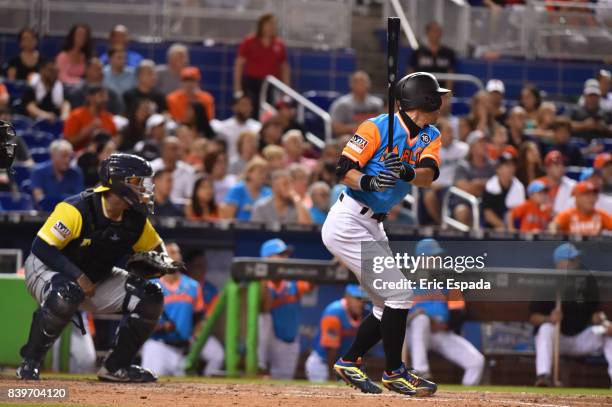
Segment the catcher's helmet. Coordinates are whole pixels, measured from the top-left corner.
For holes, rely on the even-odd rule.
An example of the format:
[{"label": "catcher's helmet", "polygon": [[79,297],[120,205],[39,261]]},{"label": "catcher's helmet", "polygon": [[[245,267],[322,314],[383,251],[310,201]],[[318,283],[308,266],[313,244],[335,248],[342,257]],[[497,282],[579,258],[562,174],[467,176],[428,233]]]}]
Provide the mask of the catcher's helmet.
[{"label": "catcher's helmet", "polygon": [[438,81],[432,74],[425,72],[416,72],[405,76],[396,84],[396,99],[399,101],[401,110],[405,111],[415,109],[419,109],[428,112],[432,112],[437,110],[441,107],[442,101],[441,96],[449,92],[451,90],[440,87]]},{"label": "catcher's helmet", "polygon": [[15,132],[13,128],[10,123],[0,120],[0,169],[6,169],[10,168],[14,160],[15,156],[16,143],[12,142],[12,138],[15,137]]},{"label": "catcher's helmet", "polygon": [[111,155],[101,163],[99,175],[101,185],[95,189],[96,192],[111,191],[122,198],[129,203],[131,207],[146,215],[153,213],[153,199],[151,186],[151,182],[145,183],[145,178],[150,178],[152,175],[152,170],[149,162],[138,156],[130,154],[116,153]]}]

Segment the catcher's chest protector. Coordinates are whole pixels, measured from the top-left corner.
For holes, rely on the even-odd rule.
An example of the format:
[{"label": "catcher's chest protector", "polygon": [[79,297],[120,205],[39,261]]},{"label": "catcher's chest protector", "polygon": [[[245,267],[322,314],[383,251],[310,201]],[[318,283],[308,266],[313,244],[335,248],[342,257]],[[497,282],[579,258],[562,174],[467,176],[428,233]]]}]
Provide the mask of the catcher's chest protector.
[{"label": "catcher's chest protector", "polygon": [[72,261],[94,282],[102,280],[111,273],[113,266],[117,265],[122,258],[133,253],[133,246],[141,236],[147,218],[136,211],[129,209],[124,212],[122,222],[113,222],[104,216],[102,208],[101,195],[93,192],[84,192],[78,202],[72,203],[82,215],[82,228],[80,236],[69,243],[62,252]]}]

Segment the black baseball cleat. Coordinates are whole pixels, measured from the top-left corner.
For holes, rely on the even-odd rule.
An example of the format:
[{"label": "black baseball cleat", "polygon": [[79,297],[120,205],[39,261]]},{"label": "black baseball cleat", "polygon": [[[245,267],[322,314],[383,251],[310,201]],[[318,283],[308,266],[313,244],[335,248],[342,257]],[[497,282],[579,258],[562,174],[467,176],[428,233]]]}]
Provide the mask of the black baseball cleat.
[{"label": "black baseball cleat", "polygon": [[40,380],[39,371],[39,363],[31,359],[23,359],[23,360],[16,370],[16,375],[18,379],[25,380]]},{"label": "black baseball cleat", "polygon": [[132,365],[126,368],[121,368],[114,372],[108,371],[104,363],[97,373],[99,380],[107,382],[141,383],[153,382],[157,381],[157,376],[151,371],[136,365]]}]

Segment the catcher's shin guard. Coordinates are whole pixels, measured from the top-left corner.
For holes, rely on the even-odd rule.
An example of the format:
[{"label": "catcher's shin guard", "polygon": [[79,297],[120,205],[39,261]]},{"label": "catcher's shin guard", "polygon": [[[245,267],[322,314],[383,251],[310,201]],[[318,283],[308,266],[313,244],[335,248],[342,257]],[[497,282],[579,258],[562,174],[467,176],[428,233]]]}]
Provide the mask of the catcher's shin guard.
[{"label": "catcher's shin guard", "polygon": [[[125,317],[118,329],[114,343],[104,363],[106,368],[110,372],[115,372],[123,368],[128,368],[140,348],[153,331],[163,310],[163,294],[159,285],[135,276],[130,276],[126,282],[126,288],[127,292],[124,304]],[[131,312],[128,307],[133,296],[139,299],[137,304]]]},{"label": "catcher's shin guard", "polygon": [[84,294],[80,287],[75,283],[66,279],[60,278],[51,281],[51,288],[41,307],[34,312],[29,335],[27,343],[21,349],[20,353],[23,358],[40,363],[46,353],[60,335],[63,330],[77,310],[80,304],[84,299]]}]

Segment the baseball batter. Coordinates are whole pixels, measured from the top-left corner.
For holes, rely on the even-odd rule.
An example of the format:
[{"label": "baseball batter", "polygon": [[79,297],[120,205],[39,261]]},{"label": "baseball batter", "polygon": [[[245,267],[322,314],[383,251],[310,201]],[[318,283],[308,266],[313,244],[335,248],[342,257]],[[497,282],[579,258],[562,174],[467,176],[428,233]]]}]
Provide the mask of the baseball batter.
[{"label": "baseball batter", "polygon": [[152,332],[163,310],[163,296],[159,286],[140,276],[115,267],[127,256],[134,253],[154,251],[165,253],[163,242],[147,218],[153,203],[150,191],[145,188],[144,182],[152,173],[149,163],[140,157],[127,154],[114,154],[102,162],[100,170],[101,185],[94,189],[85,191],[58,204],[34,239],[32,251],[25,264],[25,279],[27,289],[40,305],[34,313],[28,339],[20,352],[23,360],[16,372],[18,379],[39,380],[39,365],[46,353],[74,317],[79,326],[80,310],[102,313],[123,313],[125,317],[117,332],[113,345],[97,374],[100,380],[123,382],[149,382],[157,380],[155,374],[131,362],[142,345]]},{"label": "baseball batter", "polygon": [[[431,376],[428,360],[428,350],[432,350],[464,369],[462,384],[474,386],[480,383],[485,363],[485,358],[468,340],[454,332],[453,328],[459,331],[461,321],[465,307],[465,302],[460,290],[415,290],[413,299],[414,304],[410,312],[410,323],[407,335],[413,367],[421,375],[427,378]],[[418,242],[415,249],[416,255],[435,256],[443,255],[444,251],[435,239],[427,238]]]},{"label": "baseball batter", "polygon": [[[429,187],[439,174],[440,133],[432,124],[438,119],[443,97],[450,90],[441,88],[433,75],[423,72],[417,72],[403,77],[395,87],[398,113],[394,114],[391,153],[387,153],[389,116],[385,114],[363,122],[345,147],[337,166],[337,174],[342,183],[347,184],[347,189],[332,207],[322,229],[322,240],[330,252],[337,257],[362,281],[362,273],[372,273],[372,270],[362,270],[361,255],[361,243],[365,241],[376,241],[380,257],[392,255],[382,223],[391,208],[402,201],[412,186]],[[437,385],[416,375],[402,363],[401,356],[407,317],[412,295],[410,290],[389,294],[366,284],[364,288],[373,302],[373,311],[360,325],[355,340],[349,349],[335,364],[334,369],[344,381],[364,392],[381,393],[382,389],[373,383],[361,368],[361,357],[382,338],[386,361],[382,380],[384,386],[393,391],[407,395],[431,395],[436,391]],[[400,280],[404,276],[396,269],[387,275]]]}]

